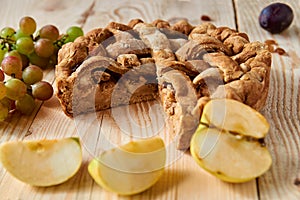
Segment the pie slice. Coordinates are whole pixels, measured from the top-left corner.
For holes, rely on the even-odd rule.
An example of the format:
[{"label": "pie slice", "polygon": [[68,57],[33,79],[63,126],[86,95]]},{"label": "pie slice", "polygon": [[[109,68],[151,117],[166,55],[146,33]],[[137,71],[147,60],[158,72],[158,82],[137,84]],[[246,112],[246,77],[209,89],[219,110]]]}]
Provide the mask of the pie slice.
[{"label": "pie slice", "polygon": [[72,116],[88,112],[94,112],[118,106],[159,99],[163,107],[172,130],[179,138],[177,148],[183,150],[189,148],[190,138],[198,126],[201,113],[204,106],[210,99],[219,98],[227,98],[237,100],[259,110],[264,106],[268,93],[271,64],[271,54],[261,42],[250,42],[247,34],[238,32],[228,27],[217,27],[210,23],[205,23],[194,26],[183,20],[173,24],[163,20],[159,19],[151,23],[146,23],[139,19],[133,19],[127,25],[111,21],[105,28],[97,28],[78,38],[72,43],[66,43],[59,52],[56,70],[56,94],[66,115]]}]

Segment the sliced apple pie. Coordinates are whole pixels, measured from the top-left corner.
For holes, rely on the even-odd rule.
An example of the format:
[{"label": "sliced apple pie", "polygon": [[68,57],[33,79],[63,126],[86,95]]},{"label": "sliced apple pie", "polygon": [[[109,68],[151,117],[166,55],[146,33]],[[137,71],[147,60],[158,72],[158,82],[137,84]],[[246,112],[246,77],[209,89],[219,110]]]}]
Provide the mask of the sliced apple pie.
[{"label": "sliced apple pie", "polygon": [[162,105],[174,132],[179,136],[178,149],[185,149],[189,147],[191,137],[197,128],[203,107],[210,99],[221,98],[228,98],[237,100],[258,110],[264,106],[268,93],[271,62],[271,55],[262,42],[250,42],[247,34],[239,32],[228,27],[217,27],[210,23],[205,23],[194,26],[183,20],[173,24],[163,20],[159,19],[151,23],[146,23],[139,19],[133,19],[127,25],[115,22],[111,22],[107,27],[95,29],[89,32],[84,36],[78,38],[72,43],[66,43],[59,52],[56,70],[56,94],[66,115],[71,116],[83,113],[102,110],[117,106],[160,99]]}]

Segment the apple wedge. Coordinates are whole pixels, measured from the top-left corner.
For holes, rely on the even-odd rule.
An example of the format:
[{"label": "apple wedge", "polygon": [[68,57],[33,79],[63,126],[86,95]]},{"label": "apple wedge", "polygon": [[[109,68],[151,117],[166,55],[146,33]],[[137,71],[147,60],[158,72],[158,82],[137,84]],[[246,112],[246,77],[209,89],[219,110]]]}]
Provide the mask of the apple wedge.
[{"label": "apple wedge", "polygon": [[230,99],[215,99],[208,102],[203,109],[203,113],[201,117],[201,123],[217,127],[218,129],[222,129],[226,130],[230,132],[240,133],[240,135],[253,137],[254,138],[264,138],[269,130],[269,124],[263,115],[249,106],[238,101]]},{"label": "apple wedge", "polygon": [[95,181],[97,183],[105,189],[121,195],[131,195],[139,193],[149,188],[155,184],[163,174],[166,160],[166,152],[163,140],[159,138],[152,138],[143,140],[132,141],[122,146],[111,149],[104,152],[97,158],[95,158],[89,163],[88,172]]},{"label": "apple wedge", "polygon": [[272,163],[272,158],[263,140],[269,129],[269,125],[267,121],[260,113],[248,106],[237,101],[228,99],[217,99],[209,101],[204,107],[199,126],[192,138],[190,148],[191,153],[193,157],[200,166],[207,171],[224,181],[231,182],[243,182],[251,180],[265,173],[270,167]]},{"label": "apple wedge", "polygon": [[0,160],[4,168],[13,176],[21,181],[34,186],[50,186],[59,184],[64,182],[73,176],[80,168],[82,161],[82,155],[81,146],[78,138],[72,138],[67,138],[55,140],[20,141],[14,141],[3,143],[0,147]]}]

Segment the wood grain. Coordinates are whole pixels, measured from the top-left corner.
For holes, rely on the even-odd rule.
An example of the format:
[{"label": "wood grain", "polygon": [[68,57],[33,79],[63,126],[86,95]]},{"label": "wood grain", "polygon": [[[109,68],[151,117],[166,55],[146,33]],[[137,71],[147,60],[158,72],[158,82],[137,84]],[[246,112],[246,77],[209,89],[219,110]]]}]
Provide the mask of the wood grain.
[{"label": "wood grain", "polygon": [[[281,34],[273,35],[261,29],[258,23],[254,23],[258,18],[261,9],[271,3],[277,1],[266,0],[262,1],[256,0],[250,1],[237,1],[237,16],[239,29],[248,33],[251,39],[263,41],[267,39],[274,39],[287,53],[287,55],[281,56],[277,54],[273,54],[273,58],[269,93],[266,106],[262,112],[266,117],[270,123],[271,127],[269,135],[266,142],[271,150],[273,161],[272,169],[258,180],[258,186],[261,199],[300,199],[300,188],[299,184],[300,172],[300,127],[299,123],[300,103],[300,72],[299,57],[300,45],[299,38],[300,16],[296,9],[299,8],[299,0],[281,1],[290,5],[294,10],[295,18],[290,28]],[[241,9],[247,7],[249,9]]]},{"label": "wood grain", "polygon": [[[234,11],[232,1],[227,0],[221,1],[211,0],[213,1],[193,0],[163,0],[165,1],[157,0],[146,1],[134,0],[126,0],[124,1],[117,1],[116,3],[112,3],[109,1],[96,1],[94,5],[91,8],[91,13],[83,26],[87,31],[93,28],[106,26],[111,21],[118,21],[123,23],[127,23],[134,18],[139,18],[147,22],[151,22],[157,18],[161,18],[173,22],[179,19],[188,19],[190,23],[195,25],[200,23],[201,14],[211,16],[213,23],[219,26],[224,25],[235,28]],[[226,10],[226,13],[221,11]]]},{"label": "wood grain", "polygon": [[[171,151],[174,161],[168,165],[162,178],[150,189],[140,194],[129,197],[122,197],[104,190],[94,182],[87,172],[87,166],[92,157],[108,147],[101,137],[106,137],[117,144],[128,141],[137,132],[143,137],[152,134],[158,134],[164,138],[167,144],[171,144],[173,138],[169,136],[165,127],[161,125],[162,115],[159,109],[153,108],[151,103],[133,105],[129,107],[120,108],[118,112],[123,113],[124,119],[117,124],[110,111],[103,111],[99,118],[82,122],[66,117],[60,107],[58,100],[54,97],[50,100],[39,105],[31,116],[14,115],[5,122],[0,124],[0,143],[11,140],[26,140],[48,138],[59,138],[73,136],[82,136],[84,149],[83,153],[84,161],[78,173],[66,183],[56,186],[45,188],[32,187],[20,182],[7,173],[0,164],[0,199],[92,199],[164,199],[259,199],[300,199],[300,173],[299,152],[300,140],[299,136],[300,100],[299,96],[300,72],[300,58],[297,54],[300,50],[299,35],[299,12],[295,12],[295,21],[289,30],[279,35],[271,35],[260,28],[257,22],[259,11],[272,1],[268,0],[225,0],[221,1],[215,0],[154,0],[150,1],[130,0],[118,1],[92,0],[82,1],[42,0],[38,1],[30,0],[17,1],[3,0],[0,4],[0,10],[1,14],[0,27],[10,26],[17,27],[18,20],[25,15],[30,15],[37,19],[38,27],[49,23],[57,25],[62,32],[72,25],[82,26],[85,32],[97,27],[106,26],[111,20],[126,23],[133,18],[140,18],[146,21],[150,22],[157,18],[161,18],[172,21],[182,18],[186,18],[193,24],[200,24],[200,15],[208,15],[213,19],[213,23],[220,26],[238,27],[240,31],[249,32],[250,39],[263,41],[267,39],[274,39],[288,52],[288,56],[273,55],[273,60],[270,89],[267,104],[263,111],[271,125],[270,133],[266,141],[272,153],[274,163],[270,171],[256,181],[252,181],[241,184],[231,184],[223,182],[205,172],[194,162],[189,153],[179,154]],[[45,71],[45,79],[52,83],[54,79],[54,70]],[[286,1],[295,8],[299,8],[299,0]],[[90,133],[100,133],[100,137],[96,137]],[[136,124],[141,128],[137,130],[132,124]],[[123,134],[124,130],[131,134]],[[237,22],[235,18],[235,9],[237,16]]]}]

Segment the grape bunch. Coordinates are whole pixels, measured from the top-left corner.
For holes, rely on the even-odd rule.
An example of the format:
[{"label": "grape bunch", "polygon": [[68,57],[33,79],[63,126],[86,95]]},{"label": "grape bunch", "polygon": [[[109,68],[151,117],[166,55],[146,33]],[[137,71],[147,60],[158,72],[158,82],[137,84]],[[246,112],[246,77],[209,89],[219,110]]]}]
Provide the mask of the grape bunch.
[{"label": "grape bunch", "polygon": [[51,84],[43,80],[43,69],[54,67],[57,63],[57,55],[60,48],[65,44],[69,42],[73,42],[76,38],[83,35],[83,31],[80,27],[74,26],[69,27],[65,34],[60,34],[58,29],[56,26],[49,24],[36,31],[37,27],[36,21],[32,17],[26,16],[19,21],[19,27],[16,31],[13,27],[4,27],[0,32],[0,61],[1,65],[0,72],[0,121],[5,120],[9,114],[18,111],[23,114],[30,115],[35,108],[36,100],[45,101],[51,98],[53,94],[53,89]]}]

